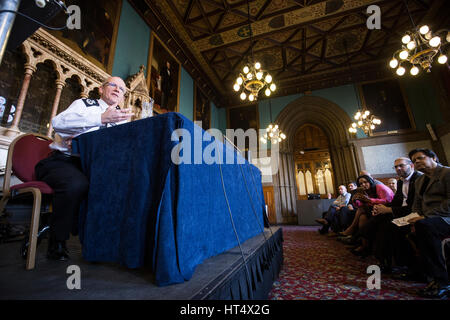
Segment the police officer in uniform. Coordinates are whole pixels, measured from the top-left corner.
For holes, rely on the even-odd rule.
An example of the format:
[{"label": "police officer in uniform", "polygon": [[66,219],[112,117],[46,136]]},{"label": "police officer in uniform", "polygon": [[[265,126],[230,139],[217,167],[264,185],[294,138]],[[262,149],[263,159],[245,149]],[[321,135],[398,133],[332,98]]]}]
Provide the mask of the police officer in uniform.
[{"label": "police officer in uniform", "polygon": [[55,131],[55,141],[49,146],[53,151],[48,158],[41,160],[35,167],[36,178],[47,183],[54,190],[53,201],[53,211],[50,217],[50,234],[47,258],[57,260],[68,260],[69,257],[65,242],[69,239],[71,231],[74,235],[78,234],[78,217],[79,205],[87,193],[89,183],[82,171],[79,157],[71,154],[71,144],[72,138],[84,133],[126,122],[130,119],[133,114],[130,109],[120,109],[119,104],[123,101],[126,88],[124,81],[118,77],[109,77],[99,89],[101,99],[77,99],[65,110],[52,119],[52,124]]}]

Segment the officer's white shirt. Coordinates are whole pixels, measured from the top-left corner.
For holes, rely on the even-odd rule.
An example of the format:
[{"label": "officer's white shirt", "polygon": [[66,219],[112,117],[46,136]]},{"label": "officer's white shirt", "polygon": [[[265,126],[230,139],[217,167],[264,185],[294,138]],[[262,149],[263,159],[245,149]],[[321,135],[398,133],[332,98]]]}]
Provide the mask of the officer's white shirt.
[{"label": "officer's white shirt", "polygon": [[[52,125],[55,132],[55,138],[53,143],[48,146],[52,149],[60,151],[67,154],[71,153],[71,147],[68,143],[73,138],[81,134],[97,130],[104,126],[101,121],[101,114],[104,113],[109,106],[106,102],[101,99],[77,99],[67,109],[56,116],[52,120]],[[127,122],[126,120],[118,123],[113,123],[113,125]]]}]

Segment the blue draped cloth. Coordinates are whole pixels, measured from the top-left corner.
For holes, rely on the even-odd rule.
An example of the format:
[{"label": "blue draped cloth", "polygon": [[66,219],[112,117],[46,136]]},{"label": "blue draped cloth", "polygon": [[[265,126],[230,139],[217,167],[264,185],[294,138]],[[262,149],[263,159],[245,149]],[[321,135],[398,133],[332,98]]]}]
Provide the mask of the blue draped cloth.
[{"label": "blue draped cloth", "polygon": [[[84,259],[88,261],[115,262],[130,268],[151,266],[157,285],[162,286],[187,281],[192,277],[195,267],[206,259],[228,250],[264,231],[265,206],[259,169],[245,160],[231,147],[220,142],[179,113],[167,113],[159,116],[143,119],[81,135],[73,140],[73,151],[80,154],[83,169],[90,181],[89,194],[80,209],[79,234]],[[215,160],[212,164],[205,163],[203,157],[198,158],[199,153]],[[185,162],[177,164],[170,158],[177,155]],[[226,157],[233,159],[233,164],[225,164]]]}]

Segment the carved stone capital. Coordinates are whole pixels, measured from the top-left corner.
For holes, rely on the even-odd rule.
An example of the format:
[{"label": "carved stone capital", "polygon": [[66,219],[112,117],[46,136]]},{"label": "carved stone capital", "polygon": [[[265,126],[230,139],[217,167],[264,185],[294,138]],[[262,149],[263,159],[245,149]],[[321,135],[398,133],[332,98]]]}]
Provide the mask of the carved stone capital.
[{"label": "carved stone capital", "polygon": [[24,66],[25,72],[25,74],[32,75],[37,70],[36,66],[30,63],[26,63]]}]

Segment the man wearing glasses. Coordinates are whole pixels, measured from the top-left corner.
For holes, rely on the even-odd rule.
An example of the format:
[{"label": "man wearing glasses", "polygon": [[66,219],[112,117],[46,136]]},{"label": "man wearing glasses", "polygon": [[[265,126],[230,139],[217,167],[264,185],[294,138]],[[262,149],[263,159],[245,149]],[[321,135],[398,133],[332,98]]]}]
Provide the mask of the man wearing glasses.
[{"label": "man wearing glasses", "polygon": [[418,292],[420,295],[428,298],[437,298],[444,299],[450,297],[450,285],[447,268],[442,246],[442,241],[450,236],[450,167],[441,165],[435,153],[429,149],[415,149],[409,152],[410,159],[415,164],[416,169],[424,173],[415,183],[415,200],[412,208],[412,212],[417,212],[420,216],[407,221],[412,225],[416,236],[416,240],[418,248],[425,264],[425,271],[430,281],[426,287]]},{"label": "man wearing glasses", "polygon": [[49,146],[53,151],[48,158],[42,160],[34,167],[37,180],[44,181],[54,190],[53,199],[53,211],[49,218],[50,232],[47,258],[62,261],[69,259],[65,242],[69,239],[71,233],[75,235],[78,234],[78,216],[79,206],[88,189],[88,181],[82,171],[79,157],[72,155],[71,143],[73,138],[81,134],[127,122],[133,114],[130,109],[120,109],[119,105],[124,99],[126,88],[124,81],[118,77],[109,77],[99,89],[101,99],[77,99],[65,110],[52,119],[52,123],[55,133],[54,142]]},{"label": "man wearing glasses", "polygon": [[410,226],[399,227],[390,222],[395,218],[404,217],[411,213],[415,194],[415,180],[423,174],[414,170],[412,162],[409,158],[403,157],[395,159],[393,168],[399,177],[397,184],[397,190],[391,203],[386,205],[375,205],[372,212],[373,217],[361,231],[362,237],[374,242],[374,253],[380,264],[383,272],[391,273],[392,261],[394,259],[398,267],[403,267],[397,277],[403,279],[415,279],[421,276],[414,253],[407,238],[410,231]]}]

